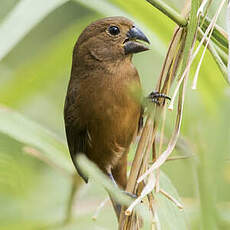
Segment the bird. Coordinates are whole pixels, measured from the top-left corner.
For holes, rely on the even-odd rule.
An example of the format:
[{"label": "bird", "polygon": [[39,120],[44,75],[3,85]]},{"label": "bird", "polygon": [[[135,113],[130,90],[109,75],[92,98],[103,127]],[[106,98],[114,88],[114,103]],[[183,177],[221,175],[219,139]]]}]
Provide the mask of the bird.
[{"label": "bird", "polygon": [[[81,170],[76,159],[79,154],[85,154],[87,158],[96,164],[104,174],[110,178],[114,184],[123,190],[125,190],[127,182],[127,158],[130,146],[133,141],[142,128],[143,120],[142,91],[141,83],[138,72],[132,62],[132,55],[138,53],[149,50],[147,43],[150,43],[145,34],[136,26],[134,22],[124,17],[116,16],[112,17],[103,18],[93,22],[85,28],[78,38],[73,50],[71,74],[67,91],[64,108],[64,117],[66,136],[70,154],[79,175],[88,183],[88,178]],[[155,92],[151,98],[165,97],[165,96]]]}]

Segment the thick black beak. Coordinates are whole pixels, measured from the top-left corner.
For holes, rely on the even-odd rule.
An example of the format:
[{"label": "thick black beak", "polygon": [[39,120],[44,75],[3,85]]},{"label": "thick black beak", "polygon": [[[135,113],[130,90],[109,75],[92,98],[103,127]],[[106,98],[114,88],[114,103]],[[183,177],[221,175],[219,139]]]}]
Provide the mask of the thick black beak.
[{"label": "thick black beak", "polygon": [[146,42],[150,44],[150,43],[148,39],[142,31],[138,28],[134,26],[127,32],[127,38],[124,43],[125,44],[124,46],[125,54],[129,54],[136,53],[144,51],[149,50],[149,48],[143,44],[137,41],[142,41]]}]

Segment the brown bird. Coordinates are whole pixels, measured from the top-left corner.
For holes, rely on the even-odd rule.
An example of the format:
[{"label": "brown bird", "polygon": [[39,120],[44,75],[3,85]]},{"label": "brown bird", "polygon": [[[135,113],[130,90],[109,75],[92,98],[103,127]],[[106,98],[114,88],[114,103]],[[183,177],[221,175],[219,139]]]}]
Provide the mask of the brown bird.
[{"label": "brown bird", "polygon": [[[135,26],[133,22],[126,18],[122,17],[110,17],[98,20],[87,26],[78,39],[73,51],[72,70],[65,103],[64,114],[66,133],[69,149],[73,162],[79,174],[87,182],[88,178],[82,173],[76,161],[77,154],[83,153],[92,161],[121,188],[125,189],[127,181],[127,156],[129,149],[131,143],[141,126],[142,121],[141,90],[141,86],[138,73],[132,62],[132,54],[148,50],[148,47],[138,41],[143,41],[149,43],[149,41],[142,31]],[[165,97],[160,94],[154,93],[152,98]]]}]

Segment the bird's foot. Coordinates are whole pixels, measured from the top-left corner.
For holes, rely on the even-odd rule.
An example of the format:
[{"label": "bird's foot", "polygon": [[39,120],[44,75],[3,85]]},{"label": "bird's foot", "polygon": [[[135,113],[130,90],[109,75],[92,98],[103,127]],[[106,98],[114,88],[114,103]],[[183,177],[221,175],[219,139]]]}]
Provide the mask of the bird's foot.
[{"label": "bird's foot", "polygon": [[128,196],[134,199],[138,198],[137,197],[137,195],[126,191],[122,190],[123,193]]},{"label": "bird's foot", "polygon": [[[132,198],[136,199],[137,197],[138,196],[134,194],[126,191],[125,190],[121,190],[122,192]],[[108,175],[115,187],[119,187],[118,186],[112,174],[113,173],[108,173]]]},{"label": "bird's foot", "polygon": [[[114,204],[115,211],[117,214],[117,216],[120,216],[121,208],[122,207],[121,204],[120,204],[116,202]],[[137,197],[137,195],[126,191],[122,190],[122,194],[123,193],[133,199],[136,199]]]},{"label": "bird's foot", "polygon": [[147,99],[154,103],[157,103],[155,104],[160,105],[159,99],[161,98],[170,100],[172,99],[168,96],[164,94],[162,94],[158,92],[152,92],[148,95]]}]

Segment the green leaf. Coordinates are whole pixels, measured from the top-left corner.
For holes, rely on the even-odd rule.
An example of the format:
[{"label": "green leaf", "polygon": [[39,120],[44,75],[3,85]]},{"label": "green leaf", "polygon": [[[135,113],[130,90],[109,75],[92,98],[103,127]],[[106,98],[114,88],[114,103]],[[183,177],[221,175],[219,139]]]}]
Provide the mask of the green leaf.
[{"label": "green leaf", "polygon": [[9,80],[4,84],[4,88],[0,86],[0,94],[1,102],[5,104],[10,107],[14,107],[19,105],[21,103],[25,104],[28,100],[30,101],[34,94],[45,91],[51,85],[55,85],[57,81],[64,76],[68,76],[69,78],[69,74],[71,63],[71,59],[73,47],[76,39],[87,24],[96,15],[91,15],[83,18],[77,23],[73,25],[68,26],[61,34],[56,35],[56,39],[52,42],[48,44],[44,44],[43,48],[39,54],[35,55],[27,62],[26,62],[17,69],[15,69]]},{"label": "green leaf", "polygon": [[120,202],[122,204],[128,205],[132,201],[131,198],[126,195],[117,187],[115,187],[111,180],[91,161],[87,159],[88,158],[84,155],[82,154],[78,156],[77,157],[77,161],[79,165],[82,172],[90,178],[95,180],[96,182],[100,184],[110,192],[114,198]]},{"label": "green leaf", "polygon": [[[174,203],[160,193],[156,195],[158,205],[157,209],[159,216],[161,227],[162,230],[175,230],[175,225],[177,230],[184,230],[188,229],[187,227],[185,215],[184,211],[179,210],[179,209]],[[96,182],[101,184],[121,203],[129,204],[127,197],[119,191],[119,189],[114,186],[111,182],[93,163],[88,160],[83,155],[78,157],[78,161],[80,166],[84,173],[88,175],[96,181]],[[169,194],[175,199],[181,203],[180,198],[175,188],[168,177],[161,171],[160,180],[160,187]],[[148,212],[146,208],[138,205],[137,210],[147,222],[149,222],[148,217],[150,216],[146,213]]]},{"label": "green leaf", "polygon": [[33,121],[26,118],[19,113],[8,108],[0,106],[0,132],[1,132],[15,139],[20,142],[33,147],[37,148],[40,152],[47,159],[53,162],[61,168],[66,170],[67,172],[72,173],[73,171],[73,167],[64,141],[60,139],[51,132]]},{"label": "green leaf", "polygon": [[11,9],[12,11],[12,8],[16,5],[19,0],[10,0],[12,1],[6,0],[1,0],[0,15],[0,23],[8,13]]},{"label": "green leaf", "polygon": [[25,35],[36,25],[51,12],[61,5],[68,1],[66,0],[52,0],[48,1],[44,0],[35,1],[27,0],[21,0],[15,7],[8,15],[7,17],[0,26],[0,35],[1,39],[0,48],[0,62],[4,58]]},{"label": "green leaf", "polygon": [[[157,196],[157,200],[158,204],[157,210],[159,217],[161,228],[161,230],[185,230],[189,229],[186,222],[185,212],[184,211],[179,209],[175,204],[163,195],[159,193],[155,196]],[[181,203],[181,200],[178,194],[176,189],[166,174],[161,171],[160,178],[160,188],[167,192],[169,194],[174,198]]]}]

